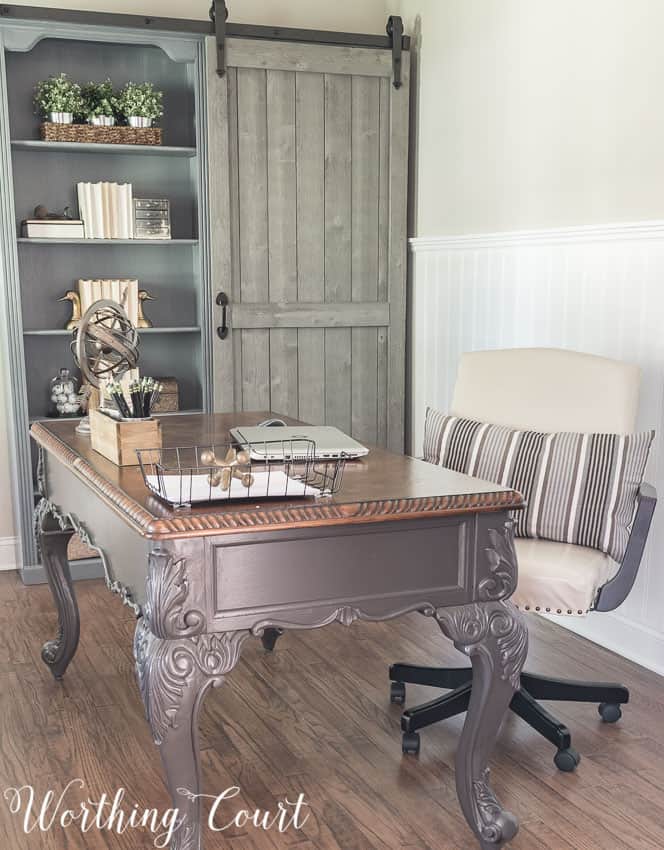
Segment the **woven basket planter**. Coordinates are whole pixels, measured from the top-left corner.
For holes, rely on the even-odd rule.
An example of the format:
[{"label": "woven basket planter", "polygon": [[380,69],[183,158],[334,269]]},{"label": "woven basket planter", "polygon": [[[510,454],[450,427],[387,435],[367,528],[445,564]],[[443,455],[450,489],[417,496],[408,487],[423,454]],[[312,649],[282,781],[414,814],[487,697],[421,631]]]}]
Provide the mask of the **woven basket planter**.
[{"label": "woven basket planter", "polygon": [[43,122],[39,131],[43,141],[136,145],[162,145],[162,131],[160,127],[138,128],[123,126],[95,126],[87,124],[62,124]]}]

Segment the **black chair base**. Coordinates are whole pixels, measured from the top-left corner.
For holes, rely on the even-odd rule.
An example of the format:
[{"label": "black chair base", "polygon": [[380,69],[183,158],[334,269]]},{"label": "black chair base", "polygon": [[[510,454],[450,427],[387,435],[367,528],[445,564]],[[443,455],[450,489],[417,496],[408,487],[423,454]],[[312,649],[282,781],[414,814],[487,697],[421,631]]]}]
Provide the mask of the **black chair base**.
[{"label": "black chair base", "polygon": [[[605,683],[589,683],[549,678],[523,672],[521,679],[521,689],[514,694],[509,708],[556,747],[554,762],[559,769],[566,772],[574,771],[580,762],[580,756],[571,745],[571,736],[568,728],[545,709],[537,700],[569,701],[600,704],[598,710],[603,722],[616,723],[622,715],[620,706],[629,702],[629,691],[619,684]],[[472,683],[472,668],[432,668],[396,663],[390,667],[390,698],[394,704],[405,704],[405,684],[410,683],[442,688],[451,692],[427,703],[404,711],[400,720],[403,733],[402,748],[404,753],[417,754],[421,748],[418,730],[466,711],[469,703]]]}]

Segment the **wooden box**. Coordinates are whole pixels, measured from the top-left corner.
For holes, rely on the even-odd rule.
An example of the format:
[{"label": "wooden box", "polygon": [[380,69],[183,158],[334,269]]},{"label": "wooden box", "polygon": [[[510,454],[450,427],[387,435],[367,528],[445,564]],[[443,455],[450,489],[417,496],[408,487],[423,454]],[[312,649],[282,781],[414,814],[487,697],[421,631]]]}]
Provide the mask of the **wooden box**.
[{"label": "wooden box", "polygon": [[155,379],[163,385],[163,390],[157,403],[153,408],[153,413],[179,412],[179,389],[177,379],[170,377],[161,377]]},{"label": "wooden box", "polygon": [[[91,431],[91,444],[93,449],[118,466],[138,466],[139,462],[136,450],[155,449],[160,449],[162,445],[161,426],[159,421],[155,419],[147,421],[127,422],[121,422],[114,419],[97,410],[91,410],[89,414]],[[144,460],[151,462],[158,462],[160,451],[144,455]]]}]

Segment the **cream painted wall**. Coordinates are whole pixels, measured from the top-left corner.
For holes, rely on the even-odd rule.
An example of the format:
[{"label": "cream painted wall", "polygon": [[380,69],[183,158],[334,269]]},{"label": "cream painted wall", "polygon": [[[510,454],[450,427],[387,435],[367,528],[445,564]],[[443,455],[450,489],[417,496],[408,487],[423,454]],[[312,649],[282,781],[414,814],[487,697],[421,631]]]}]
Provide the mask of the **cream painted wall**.
[{"label": "cream painted wall", "polygon": [[[386,21],[385,0],[334,0],[284,0],[280,3],[273,0],[227,0],[230,21],[237,23],[261,24],[374,33],[383,33]],[[186,3],[176,0],[81,0],[77,3],[61,0],[16,0],[16,5],[37,5],[47,7],[88,10],[194,19],[208,19],[211,0],[196,0]]]},{"label": "cream painted wall", "polygon": [[418,15],[421,19],[419,86],[419,191],[415,236],[460,234],[664,218],[664,111],[659,105],[664,69],[664,56],[660,43],[664,20],[664,3],[657,0],[399,0],[408,32],[413,32]]}]

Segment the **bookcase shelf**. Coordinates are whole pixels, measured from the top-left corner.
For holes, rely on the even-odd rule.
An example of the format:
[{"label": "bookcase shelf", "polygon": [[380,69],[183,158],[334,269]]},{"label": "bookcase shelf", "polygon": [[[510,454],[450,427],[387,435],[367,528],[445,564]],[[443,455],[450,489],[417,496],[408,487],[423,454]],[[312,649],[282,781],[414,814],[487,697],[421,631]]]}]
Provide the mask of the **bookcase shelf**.
[{"label": "bookcase shelf", "polygon": [[192,158],[197,156],[196,147],[155,145],[138,145],[47,141],[26,139],[18,139],[11,142],[12,148],[16,150],[32,151],[42,153],[64,153],[102,155],[126,155]]},{"label": "bookcase shelf", "polygon": [[[168,377],[174,378],[178,383],[180,403],[183,409],[199,409],[205,407],[203,376],[197,367],[201,359],[200,331],[168,333],[164,335],[157,332],[141,332],[139,366],[141,374],[159,378]],[[23,334],[25,353],[25,369],[28,386],[27,399],[29,416],[42,417],[47,415],[50,405],[49,380],[57,374],[60,367],[67,367],[78,377],[71,351],[72,334],[63,329],[53,333]]]},{"label": "bookcase shelf", "polygon": [[[168,411],[160,412],[155,415],[159,418],[200,414],[204,412],[203,409],[197,408],[192,408],[190,409],[183,409],[176,411]],[[39,416],[29,416],[29,424],[40,421],[56,418],[57,417]],[[67,417],[75,420],[82,419],[81,415],[74,417]],[[37,490],[34,490],[35,494],[37,494]]]},{"label": "bookcase shelf", "polygon": [[[201,332],[201,327],[160,327],[144,328],[139,330],[139,335],[147,334],[151,335],[164,334],[197,334]],[[73,332],[65,329],[40,329],[36,330],[23,330],[24,336],[71,336]]]},{"label": "bookcase shelf", "polygon": [[65,238],[38,238],[18,237],[17,242],[21,244],[46,245],[77,245],[88,246],[103,245],[107,246],[122,245],[146,245],[152,247],[173,247],[189,245],[197,245],[200,240],[193,238],[155,239],[98,239],[76,238],[67,239]]}]

